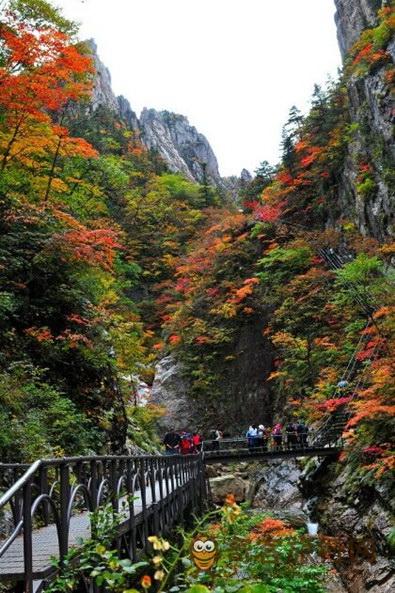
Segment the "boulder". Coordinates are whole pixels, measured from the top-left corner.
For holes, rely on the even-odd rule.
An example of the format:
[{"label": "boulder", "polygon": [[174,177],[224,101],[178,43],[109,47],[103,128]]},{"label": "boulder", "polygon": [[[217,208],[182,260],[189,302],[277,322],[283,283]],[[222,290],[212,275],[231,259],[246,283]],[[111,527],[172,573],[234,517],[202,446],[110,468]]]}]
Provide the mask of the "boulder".
[{"label": "boulder", "polygon": [[248,482],[247,482],[233,474],[228,474],[220,476],[209,479],[213,502],[219,504],[223,504],[227,495],[232,494],[237,502],[241,502],[245,500],[247,490],[249,486]]},{"label": "boulder", "polygon": [[286,509],[290,511],[301,511],[303,503],[303,497],[298,487],[298,483],[301,472],[296,461],[284,461],[274,462],[259,470],[253,479],[254,485],[249,493],[249,497],[252,501],[254,507],[270,510]]}]

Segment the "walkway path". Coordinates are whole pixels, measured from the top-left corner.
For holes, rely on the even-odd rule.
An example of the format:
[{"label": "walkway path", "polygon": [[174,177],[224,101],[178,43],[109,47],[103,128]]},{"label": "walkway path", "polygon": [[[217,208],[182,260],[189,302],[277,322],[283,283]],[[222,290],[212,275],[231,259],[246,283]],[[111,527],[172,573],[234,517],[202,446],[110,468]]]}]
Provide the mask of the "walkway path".
[{"label": "walkway path", "polygon": [[[16,481],[0,499],[0,511],[13,517],[13,526],[0,544],[0,580],[24,581],[26,593],[37,590],[37,584],[54,574],[53,559],[64,558],[70,548],[77,546],[91,536],[91,511],[109,503],[118,514],[118,545],[126,550],[131,560],[136,560],[140,551],[146,549],[148,535],[161,535],[183,519],[185,513],[199,513],[207,496],[202,460],[200,456],[174,457],[120,457],[71,458],[36,462]],[[12,479],[19,466],[0,464],[0,475],[3,483]]]}]

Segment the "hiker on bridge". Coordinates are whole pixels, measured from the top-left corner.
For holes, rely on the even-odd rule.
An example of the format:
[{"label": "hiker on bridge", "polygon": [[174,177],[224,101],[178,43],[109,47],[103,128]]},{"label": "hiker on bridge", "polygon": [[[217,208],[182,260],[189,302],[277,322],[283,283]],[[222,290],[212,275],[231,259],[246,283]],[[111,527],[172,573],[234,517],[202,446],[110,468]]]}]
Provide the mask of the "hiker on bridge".
[{"label": "hiker on bridge", "polygon": [[295,449],[299,442],[299,437],[297,429],[298,429],[298,424],[295,422],[289,422],[286,426],[287,445],[288,449]]},{"label": "hiker on bridge", "polygon": [[282,446],[283,437],[282,430],[282,425],[278,422],[274,427],[272,431],[272,438],[274,443],[275,449],[279,450]]},{"label": "hiker on bridge", "polygon": [[309,429],[303,421],[304,420],[299,420],[296,426],[297,436],[297,441],[299,446],[303,448],[307,447],[308,443],[308,433]]},{"label": "hiker on bridge", "polygon": [[172,428],[165,436],[163,441],[165,448],[165,455],[175,455],[179,454],[180,450],[180,445],[181,439],[179,434]]},{"label": "hiker on bridge", "polygon": [[201,451],[202,447],[202,439],[200,435],[196,432],[194,432],[192,436],[192,440],[195,454],[196,453],[198,453]]},{"label": "hiker on bridge", "polygon": [[257,446],[260,447],[268,449],[267,448],[267,435],[265,427],[262,423],[258,426],[257,435]]},{"label": "hiker on bridge", "polygon": [[185,431],[183,431],[181,435],[180,448],[182,456],[183,455],[189,455],[194,453],[194,448],[192,436],[191,434]]},{"label": "hiker on bridge", "polygon": [[258,437],[258,430],[256,424],[251,424],[246,434],[247,439],[248,447],[251,448],[255,447]]},{"label": "hiker on bridge", "polygon": [[216,430],[211,431],[212,437],[212,450],[216,450],[216,451],[220,449],[220,442],[223,437],[223,433],[220,429],[216,429]]}]

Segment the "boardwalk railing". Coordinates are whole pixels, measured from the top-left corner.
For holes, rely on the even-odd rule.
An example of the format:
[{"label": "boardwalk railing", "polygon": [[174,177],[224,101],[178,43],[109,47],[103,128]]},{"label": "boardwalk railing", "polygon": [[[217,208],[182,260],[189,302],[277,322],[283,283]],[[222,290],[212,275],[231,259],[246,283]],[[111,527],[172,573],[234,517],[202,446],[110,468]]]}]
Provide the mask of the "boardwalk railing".
[{"label": "boardwalk railing", "polygon": [[268,459],[304,456],[308,457],[332,455],[344,448],[340,433],[328,435],[320,433],[319,438],[315,430],[303,435],[297,435],[284,431],[280,439],[269,435],[263,439],[259,438],[250,439],[246,437],[224,438],[217,440],[204,440],[202,447],[204,463],[219,461],[223,462],[241,459],[246,460],[253,458]]},{"label": "boardwalk railing", "polygon": [[7,580],[24,581],[26,593],[33,592],[33,582],[50,577],[54,570],[52,561],[54,557],[62,561],[70,548],[91,536],[91,512],[109,503],[119,515],[118,544],[132,560],[136,560],[139,551],[146,548],[148,535],[160,535],[169,530],[173,524],[180,521],[186,511],[199,513],[202,509],[207,493],[202,456],[151,456],[131,457],[127,456],[70,458],[37,461],[30,466],[15,464],[0,464],[0,482],[2,489],[9,488],[0,498],[0,514],[4,526],[0,544],[0,581]]}]

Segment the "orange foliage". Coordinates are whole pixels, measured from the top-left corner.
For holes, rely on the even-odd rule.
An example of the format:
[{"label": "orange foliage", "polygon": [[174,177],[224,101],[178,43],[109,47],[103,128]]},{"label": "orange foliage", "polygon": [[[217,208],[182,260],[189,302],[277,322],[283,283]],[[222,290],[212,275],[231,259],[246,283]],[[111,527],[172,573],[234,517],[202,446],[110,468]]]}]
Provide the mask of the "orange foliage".
[{"label": "orange foliage", "polygon": [[3,54],[5,58],[0,68],[0,108],[4,110],[4,133],[0,135],[0,150],[2,154],[2,170],[14,159],[29,165],[29,161],[23,161],[28,157],[35,159],[35,155],[51,154],[50,143],[54,143],[55,148],[54,153],[58,155],[60,147],[65,155],[95,156],[96,152],[86,141],[69,137],[66,129],[52,122],[50,112],[60,113],[72,101],[78,101],[89,95],[92,86],[87,76],[94,72],[91,57],[82,54],[79,47],[72,43],[68,35],[50,27],[32,30],[27,24],[19,22],[13,12],[8,12],[5,22],[0,23],[0,33],[5,50]]},{"label": "orange foliage", "polygon": [[381,400],[377,398],[378,399],[370,399],[366,401],[357,401],[352,404],[357,412],[349,421],[346,428],[355,427],[360,421],[366,418],[371,418],[375,416],[384,414],[386,415],[395,416],[395,405],[387,405],[383,404]]},{"label": "orange foliage", "polygon": [[80,261],[108,269],[112,267],[116,252],[116,250],[122,247],[117,241],[117,235],[112,229],[103,229],[89,230],[81,226],[80,230],[71,230],[54,236],[54,241],[60,243],[62,251],[75,260]]},{"label": "orange foliage", "polygon": [[268,535],[275,538],[280,537],[285,537],[295,535],[295,529],[290,528],[289,524],[284,521],[277,519],[270,518],[266,518],[259,524],[253,528],[248,538],[253,541],[259,540],[259,539]]},{"label": "orange foliage", "polygon": [[25,333],[30,336],[34,338],[39,342],[45,342],[52,341],[54,337],[51,331],[46,327],[36,328],[38,327],[32,327],[25,330]]}]

